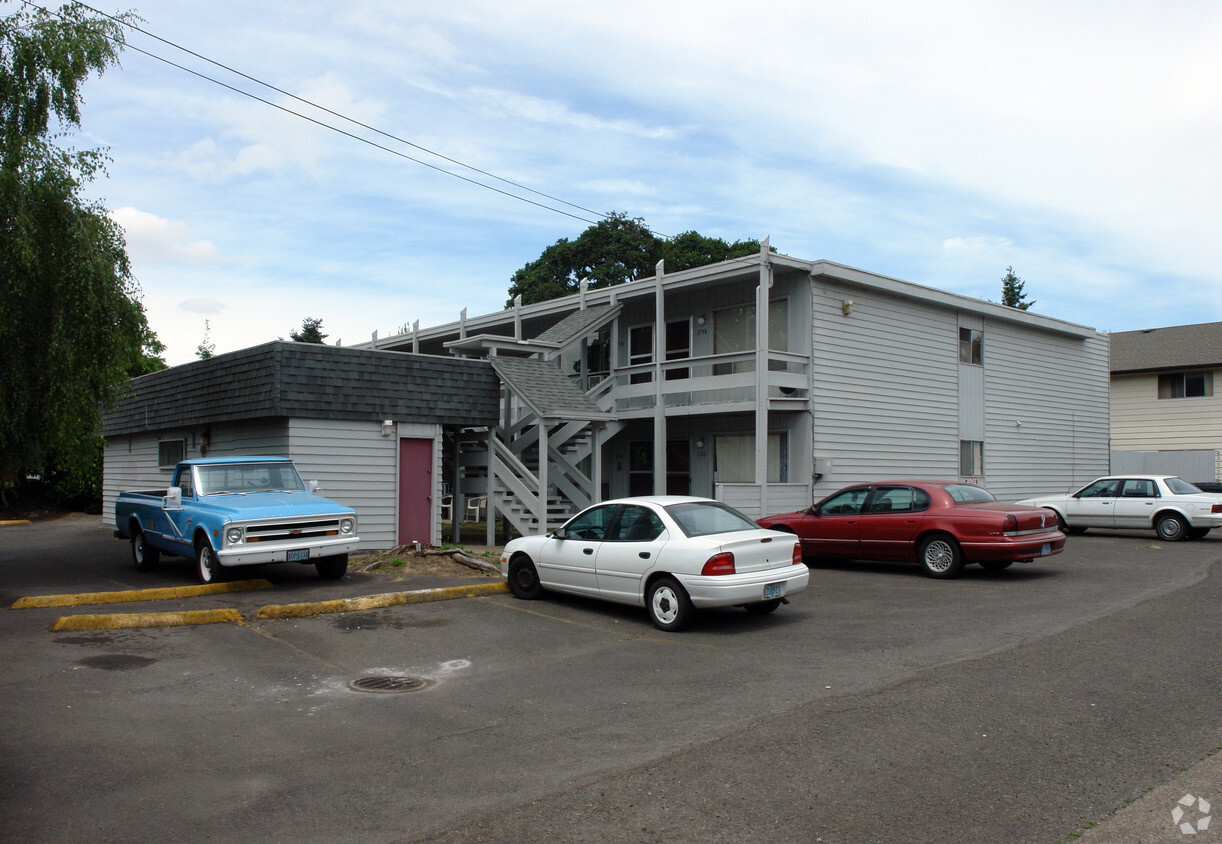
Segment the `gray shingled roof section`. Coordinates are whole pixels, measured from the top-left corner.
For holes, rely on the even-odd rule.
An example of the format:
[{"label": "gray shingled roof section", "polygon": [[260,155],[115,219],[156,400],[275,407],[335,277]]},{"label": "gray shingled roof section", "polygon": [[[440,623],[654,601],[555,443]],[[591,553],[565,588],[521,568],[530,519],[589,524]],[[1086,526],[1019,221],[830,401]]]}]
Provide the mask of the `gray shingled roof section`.
[{"label": "gray shingled roof section", "polygon": [[419,355],[288,342],[276,342],[175,367],[129,381],[103,419],[103,435],[108,436],[219,422],[267,418],[304,418],[417,422],[429,424],[496,425],[499,418],[500,381],[487,361]]},{"label": "gray shingled roof section", "polygon": [[497,357],[491,359],[493,368],[509,386],[543,416],[557,418],[610,418],[569,378],[564,375],[555,363],[536,359]]},{"label": "gray shingled roof section", "polygon": [[605,305],[586,308],[572,312],[557,323],[533,339],[536,342],[563,346],[574,338],[579,336],[590,326],[599,321],[611,312],[614,306]]},{"label": "gray shingled roof section", "polygon": [[1216,366],[1222,366],[1222,322],[1209,323],[1114,333],[1110,334],[1111,354],[1111,372],[1116,373]]}]

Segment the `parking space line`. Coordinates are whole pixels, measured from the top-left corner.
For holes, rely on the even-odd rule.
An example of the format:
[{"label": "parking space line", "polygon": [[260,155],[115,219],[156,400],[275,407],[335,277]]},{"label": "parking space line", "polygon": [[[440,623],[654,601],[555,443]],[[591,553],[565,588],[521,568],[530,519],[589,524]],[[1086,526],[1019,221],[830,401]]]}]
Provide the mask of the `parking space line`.
[{"label": "parking space line", "polygon": [[23,597],[15,602],[9,609],[23,609],[153,601],[272,588],[273,584],[265,579],[247,580],[190,586],[89,593],[66,594]]},{"label": "parking space line", "polygon": [[206,610],[152,613],[81,615],[60,617],[49,629],[53,632],[154,627],[163,627],[220,623],[243,623],[243,617],[237,609],[213,609]]},{"label": "parking space line", "polygon": [[385,593],[358,597],[317,602],[282,605],[267,605],[260,608],[255,615],[255,619],[306,617],[323,614],[385,608],[404,604],[421,603],[485,595],[508,593],[508,586],[503,580],[495,583],[439,588],[406,592]]}]

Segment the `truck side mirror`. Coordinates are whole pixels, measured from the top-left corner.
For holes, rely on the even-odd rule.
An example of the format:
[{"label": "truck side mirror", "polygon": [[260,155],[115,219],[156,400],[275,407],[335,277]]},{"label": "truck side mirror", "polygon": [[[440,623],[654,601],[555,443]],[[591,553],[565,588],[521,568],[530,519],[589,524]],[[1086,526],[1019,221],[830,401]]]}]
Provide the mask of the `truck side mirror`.
[{"label": "truck side mirror", "polygon": [[181,507],[182,495],[182,491],[180,487],[175,486],[167,488],[163,506],[166,508],[177,508]]},{"label": "truck side mirror", "polygon": [[307,487],[308,491],[312,494],[318,493],[319,487],[319,482],[316,480],[307,481]]}]

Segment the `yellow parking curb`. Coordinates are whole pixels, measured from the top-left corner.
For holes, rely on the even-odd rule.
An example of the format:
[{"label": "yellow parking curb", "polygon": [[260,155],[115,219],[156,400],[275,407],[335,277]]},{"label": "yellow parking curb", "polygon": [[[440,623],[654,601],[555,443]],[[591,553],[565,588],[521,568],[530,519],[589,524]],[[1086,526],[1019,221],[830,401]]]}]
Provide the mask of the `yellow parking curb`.
[{"label": "yellow parking curb", "polygon": [[243,623],[243,617],[237,609],[214,609],[208,610],[154,613],[83,615],[61,617],[49,628],[52,632],[177,626],[222,623]]},{"label": "yellow parking curb", "polygon": [[261,619],[301,617],[382,608],[399,605],[505,593],[509,591],[506,583],[502,581],[494,583],[440,588],[407,592],[385,593],[359,597],[318,602],[283,605],[266,605],[258,610],[255,617]]},{"label": "yellow parking curb", "polygon": [[272,588],[273,584],[265,578],[191,586],[90,593],[65,594],[23,597],[11,605],[10,609],[19,609],[59,607],[166,600],[214,594],[228,593]]},{"label": "yellow parking curb", "polygon": [[17,520],[0,520],[0,526],[21,525],[27,525],[31,523],[29,519],[19,519]]}]

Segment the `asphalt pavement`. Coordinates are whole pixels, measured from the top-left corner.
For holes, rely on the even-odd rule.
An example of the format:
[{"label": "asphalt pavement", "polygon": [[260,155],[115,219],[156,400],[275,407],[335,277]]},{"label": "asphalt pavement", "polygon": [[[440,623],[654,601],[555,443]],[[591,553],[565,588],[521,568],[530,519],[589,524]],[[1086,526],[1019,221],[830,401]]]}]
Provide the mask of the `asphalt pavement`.
[{"label": "asphalt pavement", "polygon": [[[502,594],[289,618],[259,618],[262,606],[353,600],[365,595],[480,582],[434,578],[397,581],[358,573],[327,584],[302,567],[263,567],[267,589],[168,599],[146,608],[157,611],[232,610],[240,620],[201,626],[53,632],[50,625],[67,613],[130,611],[130,606],[13,609],[0,613],[0,759],[0,839],[30,841],[212,840],[217,841],[886,841],[1208,841],[1222,836],[1209,822],[1222,800],[1222,683],[1219,660],[1222,540],[1161,544],[1151,534],[1072,537],[1059,557],[993,574],[970,566],[959,581],[931,581],[905,565],[853,564],[813,570],[811,588],[765,619],[732,610],[704,613],[690,632],[661,635],[638,610],[565,597],[526,603]],[[28,596],[189,586],[190,563],[145,574],[132,571],[125,548],[94,521],[80,516],[60,523],[0,527],[0,607]],[[351,684],[365,676],[418,678],[420,688],[404,694],[363,694]]]}]

